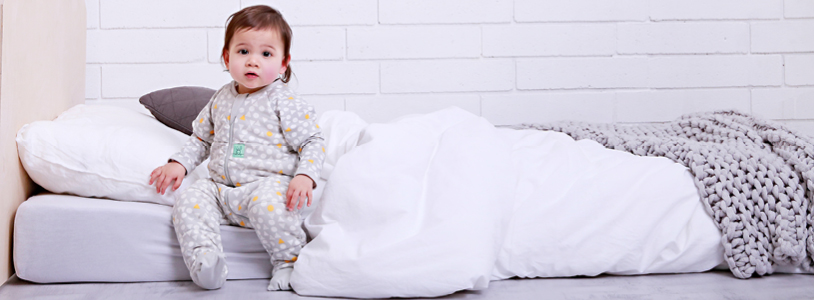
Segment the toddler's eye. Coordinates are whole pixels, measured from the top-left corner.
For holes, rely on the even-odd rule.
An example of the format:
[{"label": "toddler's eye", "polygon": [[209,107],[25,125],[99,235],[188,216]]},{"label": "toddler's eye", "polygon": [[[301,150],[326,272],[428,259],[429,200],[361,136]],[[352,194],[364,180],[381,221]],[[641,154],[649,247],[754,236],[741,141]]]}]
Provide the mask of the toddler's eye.
[{"label": "toddler's eye", "polygon": [[271,53],[267,51],[265,51],[264,53],[263,51],[263,56],[266,57],[270,57],[271,55]]},{"label": "toddler's eye", "polygon": [[240,49],[239,51],[238,49],[238,53],[243,55],[248,54],[248,51],[244,49]]}]

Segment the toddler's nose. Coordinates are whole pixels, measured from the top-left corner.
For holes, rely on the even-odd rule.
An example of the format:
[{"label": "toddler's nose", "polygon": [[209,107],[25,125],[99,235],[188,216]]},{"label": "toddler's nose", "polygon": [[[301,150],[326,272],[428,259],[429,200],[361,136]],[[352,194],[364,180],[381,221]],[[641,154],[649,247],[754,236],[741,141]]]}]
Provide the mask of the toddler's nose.
[{"label": "toddler's nose", "polygon": [[255,58],[251,57],[245,61],[247,66],[257,67],[257,63]]}]

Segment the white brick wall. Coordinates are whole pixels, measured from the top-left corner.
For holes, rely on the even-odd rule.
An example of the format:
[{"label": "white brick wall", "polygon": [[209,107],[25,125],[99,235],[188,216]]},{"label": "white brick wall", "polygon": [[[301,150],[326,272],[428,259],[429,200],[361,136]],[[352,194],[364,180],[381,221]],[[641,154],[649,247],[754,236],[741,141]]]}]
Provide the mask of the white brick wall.
[{"label": "white brick wall", "polygon": [[536,92],[532,93],[495,95],[484,95],[481,108],[483,116],[497,124],[507,124],[561,121],[568,120],[591,122],[614,122],[614,93],[600,92],[558,92],[546,93]]},{"label": "white brick wall", "polygon": [[521,90],[569,89],[595,89],[647,87],[647,57],[602,57],[600,58],[554,58],[517,60],[517,88]]},{"label": "white brick wall", "polygon": [[752,25],[752,50],[756,53],[773,53],[796,52],[814,52],[814,20],[789,20],[787,21],[757,22]]},{"label": "white brick wall", "polygon": [[483,26],[483,57],[522,57],[545,56],[610,56],[616,53],[616,26],[612,24],[526,24],[521,25],[503,25]]},{"label": "white brick wall", "polygon": [[608,21],[646,21],[648,17],[647,12],[648,0],[616,0],[612,1],[600,0],[543,1],[535,0],[515,0],[515,20],[518,22],[562,22],[583,21],[587,22]]},{"label": "white brick wall", "polygon": [[[790,86],[810,86],[814,85],[814,54],[810,54],[806,55],[790,55],[786,56],[786,73],[785,71],[786,84]],[[814,99],[812,99],[813,103]]]},{"label": "white brick wall", "polygon": [[120,30],[103,30],[87,31],[87,63],[182,63],[202,61],[207,57],[207,35],[205,29],[159,29],[151,30],[124,29]]},{"label": "white brick wall", "polygon": [[473,24],[494,23],[508,23],[512,21],[513,0],[472,0],[468,1],[454,0],[385,0],[379,2],[379,23],[384,24],[458,24],[469,23]]},{"label": "white brick wall", "polygon": [[240,0],[141,0],[137,1],[127,0],[99,0],[99,15],[102,29],[125,28],[178,28],[201,27],[219,27],[224,26],[226,18],[234,11],[240,9]]},{"label": "white brick wall", "polygon": [[514,85],[514,67],[512,61],[507,59],[468,59],[464,60],[434,60],[387,62],[381,63],[381,93],[420,93],[443,92],[494,91],[511,91]]},{"label": "white brick wall", "polygon": [[785,12],[784,16],[787,18],[814,18],[814,1],[808,0],[786,0],[784,8],[785,8]]},{"label": "white brick wall", "polygon": [[729,109],[736,109],[742,111],[750,111],[750,94],[748,89],[689,89],[685,90],[660,90],[638,91],[624,91],[616,94],[617,122],[661,122],[673,120],[684,114],[702,111]]},{"label": "white brick wall", "polygon": [[621,23],[617,25],[618,34],[617,49],[620,54],[683,54],[732,53],[745,54],[749,52],[749,24],[745,22],[660,22],[656,23]]},{"label": "white brick wall", "polygon": [[[321,0],[299,0],[295,1],[271,0],[241,0],[243,7],[262,4],[271,6],[279,10],[291,26],[306,25],[374,25],[378,22],[377,18],[378,14],[377,4],[378,0],[345,0],[341,1]],[[194,0],[184,0],[181,2],[186,2],[192,5],[197,2]],[[238,10],[231,10],[230,14]]]},{"label": "white brick wall", "polygon": [[712,1],[706,0],[650,0],[650,19],[655,21],[672,20],[744,20],[779,19],[783,17],[783,4],[784,0],[716,0]]},{"label": "white brick wall", "polygon": [[88,37],[86,103],[129,107],[139,110],[138,97],[158,89],[191,84],[217,88],[231,80],[219,62],[226,18],[240,8],[263,3],[279,9],[293,27],[292,65],[295,75],[292,85],[321,111],[336,109],[354,111],[370,122],[384,122],[406,114],[427,112],[453,105],[484,117],[497,124],[567,120],[628,123],[669,121],[685,113],[723,109],[735,109],[771,119],[814,135],[814,0],[583,0],[561,1],[515,0],[359,0],[339,1],[317,0],[289,1],[271,0],[86,0]]},{"label": "white brick wall", "polygon": [[347,50],[348,58],[352,60],[367,59],[398,59],[421,58],[475,58],[481,56],[481,29],[477,26],[446,25],[448,26],[385,26],[348,28],[347,33],[347,42],[349,46]]}]

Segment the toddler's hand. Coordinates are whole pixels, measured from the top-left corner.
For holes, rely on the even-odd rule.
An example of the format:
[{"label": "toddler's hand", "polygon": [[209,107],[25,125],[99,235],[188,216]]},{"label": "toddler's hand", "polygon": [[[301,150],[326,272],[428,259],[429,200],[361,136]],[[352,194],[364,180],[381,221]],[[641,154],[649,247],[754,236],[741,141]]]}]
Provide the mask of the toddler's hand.
[{"label": "toddler's hand", "polygon": [[151,173],[151,177],[149,183],[151,185],[155,182],[157,192],[163,195],[165,193],[166,189],[174,180],[173,191],[179,188],[186,174],[186,169],[180,163],[174,161],[157,168]]},{"label": "toddler's hand", "polygon": [[307,198],[307,206],[311,207],[312,196],[312,192],[314,181],[309,177],[305,175],[297,175],[290,181],[286,195],[287,203],[286,205],[289,210],[294,210],[294,206],[301,210]]}]

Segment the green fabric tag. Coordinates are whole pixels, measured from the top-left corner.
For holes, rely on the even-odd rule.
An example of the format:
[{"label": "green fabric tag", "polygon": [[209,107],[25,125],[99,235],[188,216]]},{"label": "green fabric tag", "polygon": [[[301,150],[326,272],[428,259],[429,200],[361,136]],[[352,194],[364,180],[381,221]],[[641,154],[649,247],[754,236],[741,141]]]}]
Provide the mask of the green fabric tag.
[{"label": "green fabric tag", "polygon": [[245,145],[243,144],[234,144],[232,156],[238,158],[244,158],[245,149]]}]

